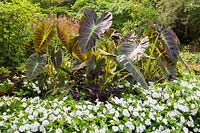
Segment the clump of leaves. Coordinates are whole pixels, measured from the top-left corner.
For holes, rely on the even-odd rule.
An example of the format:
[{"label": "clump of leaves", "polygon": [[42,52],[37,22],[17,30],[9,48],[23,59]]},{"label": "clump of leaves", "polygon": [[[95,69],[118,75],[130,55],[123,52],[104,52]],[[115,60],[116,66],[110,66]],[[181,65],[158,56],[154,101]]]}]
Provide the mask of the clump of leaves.
[{"label": "clump of leaves", "polygon": [[[104,44],[100,45],[96,42],[105,35],[104,33],[109,29],[112,24],[112,12],[107,12],[103,13],[99,18],[96,14],[92,9],[86,9],[82,18],[79,26],[79,21],[72,21],[68,19],[61,17],[50,19],[52,18],[48,18],[40,23],[36,28],[34,35],[34,45],[36,53],[32,54],[27,61],[27,77],[31,80],[39,79],[39,82],[47,80],[49,75],[55,84],[54,84],[53,88],[56,88],[56,83],[59,82],[60,78],[58,78],[60,73],[65,73],[70,76],[65,76],[64,78],[69,80],[73,87],[73,83],[74,83],[86,88],[85,92],[87,96],[91,95],[91,97],[100,98],[100,95],[104,94],[103,90],[108,92],[108,88],[113,88],[107,86],[112,86],[110,82],[113,82],[119,75],[123,77],[127,76],[119,74],[119,72],[125,70],[138,82],[140,82],[143,87],[148,88],[147,84],[139,68],[138,68],[133,64],[140,59],[145,51],[145,49],[148,45],[148,38],[144,38],[139,42],[131,42],[132,32],[129,38],[127,35],[122,38],[119,47],[113,42],[108,44]],[[71,63],[76,65],[71,69],[67,69],[62,67],[63,61],[62,55],[64,54],[62,49],[56,51],[52,51],[49,47],[50,42],[57,33],[58,37],[65,47],[71,56],[76,62]],[[75,92],[80,92],[78,87],[78,91],[76,89],[72,90],[73,94]],[[74,80],[78,73],[78,78],[82,80]],[[114,51],[118,51],[118,47],[120,52],[119,51],[116,55]],[[117,66],[117,64],[122,64],[123,67]],[[105,97],[108,98],[112,93]],[[45,80],[40,78],[46,78]],[[107,54],[106,56],[103,54]],[[82,71],[81,73],[78,71]]]},{"label": "clump of leaves", "polygon": [[163,28],[160,26],[149,21],[147,21],[147,22],[151,28],[150,31],[145,32],[149,35],[151,46],[148,51],[149,55],[148,53],[149,56],[147,56],[143,63],[144,65],[143,67],[144,71],[144,75],[147,80],[152,80],[159,79],[163,78],[163,74],[166,78],[170,79],[176,77],[178,73],[177,68],[177,61],[179,61],[185,66],[188,71],[190,71],[188,66],[184,60],[183,60],[179,54],[179,49],[178,47],[180,43],[178,38],[171,28]]}]

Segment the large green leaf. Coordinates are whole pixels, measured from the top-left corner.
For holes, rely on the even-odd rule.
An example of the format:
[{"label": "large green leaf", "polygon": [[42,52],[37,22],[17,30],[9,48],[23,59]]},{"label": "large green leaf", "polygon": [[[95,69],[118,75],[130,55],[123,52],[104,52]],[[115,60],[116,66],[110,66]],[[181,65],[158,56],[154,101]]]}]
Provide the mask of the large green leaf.
[{"label": "large green leaf", "polygon": [[141,60],[139,59],[143,56],[146,49],[149,45],[149,41],[148,37],[146,37],[142,39],[139,44],[135,44],[135,41],[130,42],[129,40],[127,43],[127,40],[124,44],[122,43],[120,50],[120,55],[126,55],[128,59],[134,62],[134,61]]},{"label": "large green leaf", "polygon": [[168,29],[163,29],[161,32],[161,36],[165,44],[165,46],[164,44],[167,53],[172,61],[175,63],[177,62],[179,53],[178,47],[177,44],[178,46],[177,41],[178,43],[176,35],[174,34],[172,30]]},{"label": "large green leaf", "polygon": [[125,67],[125,68],[135,80],[141,84],[145,89],[148,89],[148,86],[143,75],[138,68],[138,67],[133,64],[129,61],[125,55],[121,55],[117,56],[116,60]]},{"label": "large green leaf", "polygon": [[27,69],[26,73],[28,78],[32,80],[33,79],[37,77],[42,71],[45,65],[46,65],[47,59],[46,55],[45,54],[41,55],[37,53],[35,53],[31,55],[28,59],[26,65],[26,71]]},{"label": "large green leaf", "polygon": [[112,25],[112,13],[110,12],[106,12],[102,14],[100,18],[97,18],[97,16],[95,12],[91,9],[86,9],[84,12],[84,16],[82,18],[80,23],[79,38],[79,47],[81,48],[81,52],[83,53],[87,53],[95,44],[95,43],[105,31],[106,30]]}]

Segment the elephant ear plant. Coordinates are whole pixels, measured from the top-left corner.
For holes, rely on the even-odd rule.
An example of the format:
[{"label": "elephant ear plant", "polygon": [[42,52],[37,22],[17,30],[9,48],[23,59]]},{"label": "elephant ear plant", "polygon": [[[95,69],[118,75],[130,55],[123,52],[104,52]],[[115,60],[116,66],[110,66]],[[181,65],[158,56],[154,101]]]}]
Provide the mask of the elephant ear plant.
[{"label": "elephant ear plant", "polygon": [[140,60],[143,55],[144,57],[144,51],[145,53],[146,49],[149,45],[149,41],[147,37],[141,39],[139,43],[136,43],[136,42],[133,36],[134,34],[135,33],[131,32],[124,36],[123,36],[120,42],[119,55],[117,57],[117,61],[121,63],[136,81],[140,83],[143,87],[147,89],[148,87],[148,86],[143,75],[140,71],[140,70],[134,63]]},{"label": "elephant ear plant", "polygon": [[177,61],[179,61],[185,66],[188,71],[190,71],[188,66],[187,65],[180,56],[179,54],[179,50],[178,48],[179,42],[178,38],[172,30],[173,29],[168,28],[166,29],[156,24],[154,24],[150,21],[147,21],[149,25],[151,28],[150,33],[148,30],[147,33],[150,39],[150,47],[148,50],[148,55],[147,60],[143,62],[144,66],[143,67],[144,71],[144,75],[147,81],[148,80],[155,80],[160,79],[164,77],[168,78],[166,79],[171,79],[176,77],[178,73],[177,70]]},{"label": "elephant ear plant", "polygon": [[[71,92],[75,92],[78,97],[81,95],[79,87],[85,90],[87,94],[94,96],[92,99],[98,98],[102,95],[111,93],[110,89],[115,91],[118,87],[113,87],[112,81],[117,82],[116,80],[119,75],[124,76],[120,72],[125,70],[138,82],[145,88],[149,88],[148,87],[143,75],[140,70],[140,69],[134,64],[140,60],[149,44],[148,37],[144,38],[139,41],[134,40],[133,31],[122,38],[119,44],[115,44],[114,42],[107,44],[99,44],[98,40],[105,36],[108,33],[104,33],[112,26],[112,12],[105,12],[99,18],[92,9],[86,9],[82,18],[80,21],[69,21],[65,16],[61,17],[49,17],[37,25],[34,35],[34,45],[36,53],[30,56],[27,62],[27,75],[30,80],[39,79],[40,82],[44,82],[47,86],[52,83],[45,80],[49,77],[54,84],[49,89],[53,89],[62,87],[58,82],[63,82],[67,79],[71,85],[64,84],[63,87],[77,88]],[[52,40],[58,39],[64,44],[66,51],[62,51],[64,47],[57,45],[58,41],[52,45]],[[69,59],[66,63],[65,58]],[[119,53],[114,54],[116,50]],[[116,65],[120,63],[120,67]],[[101,92],[105,89],[105,93]],[[107,45],[113,45],[111,46],[105,46]],[[67,57],[63,55],[68,55]],[[104,56],[102,53],[103,50]]]},{"label": "elephant ear plant", "polygon": [[[72,21],[71,18],[64,17],[66,16],[60,17],[50,16],[45,19],[37,23],[34,34],[33,35],[33,40],[35,51],[28,59],[26,65],[26,71],[28,79],[32,80],[33,81],[37,81],[39,87],[42,88],[46,88],[49,90],[62,86],[64,86],[64,81],[66,77],[66,72],[69,72],[68,68],[64,65],[69,59],[69,57],[64,56],[69,54],[64,54],[63,50],[63,46],[59,46],[60,44],[57,39],[58,37],[61,43],[63,43],[67,50],[69,49],[69,40],[78,34],[79,25],[78,22]],[[64,28],[67,27],[68,29]],[[50,84],[48,83],[51,82]]]}]

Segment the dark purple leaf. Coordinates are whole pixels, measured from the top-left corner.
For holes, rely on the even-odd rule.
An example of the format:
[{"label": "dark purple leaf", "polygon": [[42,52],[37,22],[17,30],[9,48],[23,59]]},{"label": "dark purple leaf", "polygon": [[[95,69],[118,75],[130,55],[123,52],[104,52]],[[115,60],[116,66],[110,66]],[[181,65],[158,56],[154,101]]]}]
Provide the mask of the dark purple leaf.
[{"label": "dark purple leaf", "polygon": [[86,9],[80,23],[79,38],[79,44],[82,53],[87,53],[95,44],[95,43],[105,31],[106,30],[112,25],[112,13],[110,12],[103,13],[100,18],[97,18],[97,16],[95,12],[91,9]]}]

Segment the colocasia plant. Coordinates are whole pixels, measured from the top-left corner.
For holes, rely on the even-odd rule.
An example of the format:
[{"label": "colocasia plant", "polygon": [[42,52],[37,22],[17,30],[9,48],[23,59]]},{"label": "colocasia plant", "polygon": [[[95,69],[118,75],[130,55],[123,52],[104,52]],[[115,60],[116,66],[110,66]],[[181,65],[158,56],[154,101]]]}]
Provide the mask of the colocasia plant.
[{"label": "colocasia plant", "polygon": [[[135,36],[134,32],[131,32],[123,36],[117,41],[111,39],[114,34],[114,30],[110,28],[112,24],[112,12],[104,12],[99,18],[93,9],[86,9],[82,18],[80,21],[73,19],[74,18],[64,16],[60,17],[49,17],[37,25],[34,35],[34,47],[36,52],[32,55],[31,55],[27,61],[27,75],[30,80],[38,80],[41,87],[53,90],[56,88],[64,87],[69,89],[76,98],[80,98],[82,93],[80,92],[84,91],[86,98],[94,100],[97,98],[105,100],[111,95],[118,95],[121,91],[118,86],[122,79],[128,80],[135,81],[140,83],[142,87],[148,89],[148,85],[146,81],[156,77],[162,71],[168,78],[176,76],[176,65],[178,58],[186,67],[186,64],[179,55],[178,51],[177,40],[178,40],[172,30],[166,29],[162,29],[160,26],[152,24],[156,33],[148,37],[140,38]],[[58,42],[53,44],[49,43],[54,39],[56,34],[62,44],[64,44],[66,51],[63,50],[64,46],[58,46]],[[159,70],[156,74],[153,68]],[[108,38],[108,42],[104,41]]]},{"label": "colocasia plant", "polygon": [[[85,87],[88,93],[96,96],[94,97],[98,99],[102,92],[102,90],[110,92],[110,90],[106,88],[118,82],[113,82],[118,76],[123,77],[125,76],[119,73],[124,70],[128,71],[132,77],[142,85],[143,87],[148,88],[147,84],[142,74],[139,69],[133,63],[141,58],[148,44],[148,38],[144,38],[139,43],[131,42],[132,32],[122,38],[119,45],[114,43],[98,45],[98,40],[105,36],[105,32],[111,27],[112,23],[112,12],[107,12],[103,13],[99,18],[96,14],[92,9],[86,9],[82,18],[80,22],[69,17],[49,17],[38,24],[35,31],[33,41],[34,43],[35,53],[32,54],[27,61],[27,77],[32,81],[38,80],[40,86],[44,88],[48,88],[52,89],[63,86],[59,84],[60,80],[66,79],[61,83],[65,83],[69,80],[70,85],[71,88],[78,87],[76,90],[76,95],[80,96],[80,91],[79,87],[81,88]],[[63,46],[60,47],[55,44],[52,46],[51,42],[55,37],[56,33],[59,39],[64,45],[67,50],[63,52]],[[67,58],[71,58],[71,60],[64,63],[63,55],[66,53],[69,53]],[[119,51],[116,55],[114,51],[118,51],[119,47]],[[63,78],[57,78],[64,74]],[[109,55],[104,56],[106,52]],[[72,67],[68,67],[70,63]],[[114,90],[119,88],[115,87]],[[123,64],[119,66],[117,64]],[[81,85],[84,84],[85,86]]]},{"label": "colocasia plant", "polygon": [[185,61],[183,60],[179,54],[179,48],[178,48],[180,43],[178,38],[171,28],[164,28],[150,21],[146,21],[150,27],[150,30],[146,31],[146,32],[150,39],[150,44],[151,44],[147,52],[146,60],[143,60],[142,64],[143,64],[144,75],[146,80],[155,80],[164,78],[171,79],[175,78],[178,74],[177,67],[177,62],[180,61],[186,68],[189,72],[190,72],[189,68]]}]

